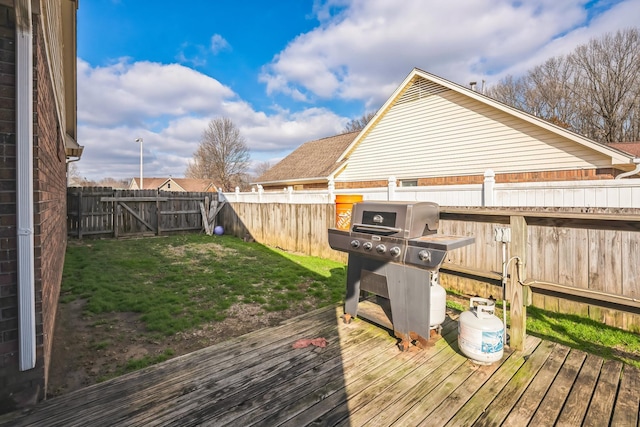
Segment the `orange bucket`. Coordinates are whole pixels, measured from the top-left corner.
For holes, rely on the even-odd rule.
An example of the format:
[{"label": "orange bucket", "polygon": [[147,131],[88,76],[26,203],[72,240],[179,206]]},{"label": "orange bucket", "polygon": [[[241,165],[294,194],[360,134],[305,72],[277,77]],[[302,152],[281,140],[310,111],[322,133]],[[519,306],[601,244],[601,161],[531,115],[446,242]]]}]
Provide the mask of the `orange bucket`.
[{"label": "orange bucket", "polygon": [[336,228],[343,230],[349,230],[351,222],[351,215],[354,202],[355,203],[360,202],[364,199],[362,195],[336,195],[335,201],[336,205]]}]

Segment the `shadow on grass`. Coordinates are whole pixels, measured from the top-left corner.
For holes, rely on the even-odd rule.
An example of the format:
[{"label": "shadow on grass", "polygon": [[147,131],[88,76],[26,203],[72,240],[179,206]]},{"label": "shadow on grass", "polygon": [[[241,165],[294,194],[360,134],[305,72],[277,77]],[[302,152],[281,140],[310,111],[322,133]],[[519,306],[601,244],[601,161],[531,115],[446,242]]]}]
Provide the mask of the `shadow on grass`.
[{"label": "shadow on grass", "polygon": [[556,342],[561,344],[609,359],[617,360],[625,363],[640,367],[640,338],[637,334],[606,325],[592,319],[576,315],[555,313],[533,307],[527,307],[527,333],[545,340]]}]

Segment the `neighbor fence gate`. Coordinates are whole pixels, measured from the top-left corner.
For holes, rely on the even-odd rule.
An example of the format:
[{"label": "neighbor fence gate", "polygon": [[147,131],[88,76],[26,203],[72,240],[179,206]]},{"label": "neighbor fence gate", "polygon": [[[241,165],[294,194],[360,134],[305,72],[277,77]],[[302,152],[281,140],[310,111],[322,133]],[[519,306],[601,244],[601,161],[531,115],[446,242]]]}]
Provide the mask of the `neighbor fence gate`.
[{"label": "neighbor fence gate", "polygon": [[222,205],[218,200],[218,194],[209,192],[165,192],[153,190],[118,190],[106,187],[73,187],[68,189],[67,211],[68,235],[81,239],[88,236],[95,237],[116,237],[153,236],[165,233],[204,230],[210,235],[215,225],[215,218]]}]

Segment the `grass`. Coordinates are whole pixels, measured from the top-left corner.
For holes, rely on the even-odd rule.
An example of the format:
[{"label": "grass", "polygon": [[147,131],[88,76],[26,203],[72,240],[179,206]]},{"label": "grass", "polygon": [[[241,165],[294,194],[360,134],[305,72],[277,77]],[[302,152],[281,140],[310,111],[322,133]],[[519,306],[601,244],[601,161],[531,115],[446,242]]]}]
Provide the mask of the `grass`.
[{"label": "grass", "polygon": [[296,304],[308,304],[310,309],[336,303],[343,298],[345,278],[345,266],[340,263],[312,257],[299,256],[268,248],[256,243],[247,243],[231,236],[209,236],[196,234],[134,240],[116,240],[70,241],[67,249],[62,287],[61,301],[66,302],[80,298],[87,300],[85,309],[88,314],[116,312],[134,312],[139,314],[148,331],[167,336],[199,326],[207,322],[224,320],[227,310],[235,303],[259,304],[265,311],[282,311]]},{"label": "grass", "polygon": [[527,307],[527,333],[543,339],[560,343],[570,347],[579,349],[605,358],[618,360],[640,368],[640,336],[635,333],[609,326],[589,318],[575,315],[554,313],[533,307]]},{"label": "grass", "polygon": [[[259,304],[265,311],[281,311],[297,304],[307,305],[311,309],[339,302],[345,296],[346,266],[337,262],[275,250],[256,243],[248,243],[231,236],[182,235],[177,236],[135,240],[100,240],[68,243],[61,300],[68,301],[80,298],[85,299],[88,315],[112,312],[137,312],[148,331],[166,336],[197,327],[207,322],[224,320],[228,308],[237,303]],[[527,333],[607,358],[619,360],[640,367],[640,338],[637,334],[614,328],[584,317],[553,313],[530,306],[527,311]],[[162,354],[133,360],[123,368],[124,372],[153,364],[170,357],[172,351],[168,349]],[[447,302],[448,307],[461,311],[468,309],[468,301],[450,293]],[[94,343],[95,349],[107,348],[108,342]],[[497,302],[496,315],[502,319],[501,302]]]}]

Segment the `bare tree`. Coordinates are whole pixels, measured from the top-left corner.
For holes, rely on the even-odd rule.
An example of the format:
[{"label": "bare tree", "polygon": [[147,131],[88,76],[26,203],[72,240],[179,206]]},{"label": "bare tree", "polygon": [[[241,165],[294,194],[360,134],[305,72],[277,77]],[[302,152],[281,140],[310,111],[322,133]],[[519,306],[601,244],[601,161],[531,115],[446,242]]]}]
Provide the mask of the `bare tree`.
[{"label": "bare tree", "polygon": [[375,116],[376,112],[369,112],[358,118],[354,119],[347,123],[347,124],[343,130],[343,133],[358,131],[363,129],[374,116]]},{"label": "bare tree", "polygon": [[530,111],[526,101],[527,86],[524,79],[518,79],[511,75],[508,75],[497,84],[488,87],[486,91],[487,96],[489,96],[508,105],[518,108],[525,111]]},{"label": "bare tree", "polygon": [[527,102],[530,110],[540,117],[567,128],[571,127],[570,123],[575,123],[575,109],[571,102],[571,91],[569,83],[573,72],[572,63],[563,56],[551,58],[541,65],[534,67],[528,74],[527,79],[529,91],[529,96],[527,96]]},{"label": "bare tree", "polygon": [[587,131],[594,134],[597,139],[604,142],[614,142],[626,140],[637,140],[639,135],[628,135],[628,131],[636,124],[629,121],[629,116],[637,107],[640,100],[640,31],[636,28],[618,32],[614,35],[609,33],[598,39],[593,39],[588,43],[577,48],[571,58],[576,67],[575,92],[579,97],[586,114],[585,126]]},{"label": "bare tree", "polygon": [[76,163],[69,163],[67,171],[68,181],[67,179],[68,186],[83,186],[84,180],[81,176]]},{"label": "bare tree", "polygon": [[230,119],[223,117],[212,119],[209,123],[203,134],[200,144],[193,156],[193,161],[188,164],[185,174],[187,178],[201,178],[213,180],[215,185],[225,191],[229,191],[238,186],[244,187],[246,183],[246,174],[249,164],[249,152],[246,143],[239,130]]},{"label": "bare tree", "polygon": [[97,185],[100,186],[105,187],[109,187],[119,189],[124,189],[128,187],[128,180],[124,179],[116,179],[111,177],[107,177],[100,180]]},{"label": "bare tree", "polygon": [[254,169],[255,175],[258,178],[263,175],[270,169],[271,169],[273,165],[268,161],[257,163]]},{"label": "bare tree", "polygon": [[607,34],[577,47],[570,55],[551,58],[541,65],[534,68],[521,78],[507,77],[486,92],[489,96],[601,142],[640,141],[640,30],[635,28]]}]

